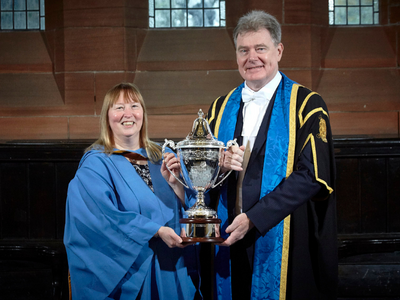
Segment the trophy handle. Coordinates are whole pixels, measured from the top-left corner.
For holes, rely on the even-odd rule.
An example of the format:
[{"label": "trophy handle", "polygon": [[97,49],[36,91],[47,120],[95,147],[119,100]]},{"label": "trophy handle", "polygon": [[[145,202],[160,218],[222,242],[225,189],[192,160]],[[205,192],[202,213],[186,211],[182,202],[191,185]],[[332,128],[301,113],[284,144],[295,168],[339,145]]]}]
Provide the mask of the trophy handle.
[{"label": "trophy handle", "polygon": [[[239,148],[238,142],[237,144],[236,137],[234,140],[230,140],[227,142],[227,146],[223,148],[220,149],[228,149],[233,146],[238,146]],[[220,181],[212,186],[211,188],[214,188],[220,184],[229,176],[232,171],[233,170],[229,170]]]},{"label": "trophy handle", "polygon": [[[162,147],[162,154],[164,158],[165,150],[166,146],[168,146],[174,150],[176,149],[175,144],[172,140],[169,140],[165,139],[165,142],[163,146]],[[166,163],[165,165],[167,169],[173,176],[177,181],[181,183],[184,187],[189,188],[189,187],[178,178],[177,177],[168,167]]]}]

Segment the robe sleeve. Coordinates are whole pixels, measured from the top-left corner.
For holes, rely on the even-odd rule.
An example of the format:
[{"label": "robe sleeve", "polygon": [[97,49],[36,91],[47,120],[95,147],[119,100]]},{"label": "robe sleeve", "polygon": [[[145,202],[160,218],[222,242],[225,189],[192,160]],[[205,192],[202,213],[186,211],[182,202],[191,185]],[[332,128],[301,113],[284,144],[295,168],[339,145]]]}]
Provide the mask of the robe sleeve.
[{"label": "robe sleeve", "polygon": [[[93,155],[86,159],[69,185],[66,212],[66,224],[64,238],[68,256],[74,299],[103,299],[107,297],[132,266],[137,269],[136,275],[143,280],[150,264],[152,253],[148,246],[149,241],[162,225],[145,216],[141,215],[139,211],[121,211],[117,208],[120,204],[119,198],[128,196],[133,198],[132,194],[118,194],[114,182],[121,179],[109,168],[99,156]],[[86,287],[81,291],[79,287]],[[92,294],[82,294],[87,292]]]},{"label": "robe sleeve", "polygon": [[[308,145],[311,147],[312,153],[312,160],[314,167],[314,172],[315,178],[323,187],[322,194],[318,195],[321,200],[327,198],[333,191],[335,187],[335,166],[333,140],[331,130],[329,114],[327,107],[321,96],[315,93],[312,93],[305,98],[298,110],[298,119],[299,127],[296,148],[296,158],[300,155],[303,149]],[[304,88],[299,91],[301,99],[302,98],[302,93],[310,92]]]},{"label": "robe sleeve", "polygon": [[326,200],[333,191],[335,172],[335,168],[332,137],[330,127],[328,111],[324,102],[320,96],[305,89],[301,89],[299,99],[306,99],[298,104],[298,129],[296,135],[296,149],[294,171],[285,179],[271,192],[265,196],[250,209],[246,213],[257,229],[264,235],[273,227],[303,204],[310,200]]},{"label": "robe sleeve", "polygon": [[273,191],[265,196],[250,209],[246,213],[257,229],[264,236],[268,231],[300,206],[316,195],[320,191],[322,187],[314,178],[314,168],[312,163],[310,147],[306,147],[301,156],[298,163],[298,169],[291,174],[287,179],[282,181]]}]

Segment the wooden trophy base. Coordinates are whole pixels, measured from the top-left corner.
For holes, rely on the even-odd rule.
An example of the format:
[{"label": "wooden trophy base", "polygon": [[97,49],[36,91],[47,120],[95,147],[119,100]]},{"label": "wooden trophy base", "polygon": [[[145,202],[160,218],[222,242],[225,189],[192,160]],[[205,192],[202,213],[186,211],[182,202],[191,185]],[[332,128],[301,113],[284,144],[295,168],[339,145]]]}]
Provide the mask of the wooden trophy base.
[{"label": "wooden trophy base", "polygon": [[206,243],[220,243],[224,242],[224,239],[221,237],[213,237],[209,238],[205,237],[196,237],[192,238],[188,237],[181,237],[184,244],[185,243],[195,243],[199,242]]},{"label": "wooden trophy base", "polygon": [[180,218],[180,223],[185,225],[186,236],[181,237],[184,243],[195,243],[199,242],[208,243],[221,243],[225,240],[220,236],[220,226],[221,220],[217,218]]}]

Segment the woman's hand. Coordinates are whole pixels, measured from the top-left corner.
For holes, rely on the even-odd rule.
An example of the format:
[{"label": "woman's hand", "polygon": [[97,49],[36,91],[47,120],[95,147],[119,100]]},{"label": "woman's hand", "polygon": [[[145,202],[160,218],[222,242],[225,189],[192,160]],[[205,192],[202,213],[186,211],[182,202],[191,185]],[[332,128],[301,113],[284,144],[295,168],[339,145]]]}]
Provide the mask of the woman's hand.
[{"label": "woman's hand", "polygon": [[[179,160],[175,156],[173,153],[165,153],[161,168],[161,173],[163,177],[169,184],[181,201],[182,205],[185,205],[185,194],[184,189],[181,183],[179,183],[177,179],[170,173],[172,172],[178,178],[180,174],[181,167],[180,166]],[[168,165],[169,171],[167,168]]]},{"label": "woman's hand", "polygon": [[[164,155],[164,159],[162,163],[161,170],[162,175],[167,182],[171,185],[174,185],[179,183],[176,179],[169,171],[169,170],[174,173],[173,174],[177,177],[179,177],[180,171],[180,164],[178,158],[177,159],[173,153],[165,153]],[[167,165],[169,169],[168,171],[167,167]]]},{"label": "woman's hand", "polygon": [[242,171],[243,170],[242,166],[245,147],[244,145],[243,145],[239,147],[237,146],[233,146],[228,149],[229,150],[223,151],[222,151],[219,164],[221,168],[221,173],[224,173],[230,170],[238,171]]},{"label": "woman's hand", "polygon": [[186,246],[182,244],[182,238],[178,235],[175,232],[172,228],[164,226],[163,226],[157,231],[157,235],[166,243],[169,248],[180,247],[178,248],[183,248]]}]

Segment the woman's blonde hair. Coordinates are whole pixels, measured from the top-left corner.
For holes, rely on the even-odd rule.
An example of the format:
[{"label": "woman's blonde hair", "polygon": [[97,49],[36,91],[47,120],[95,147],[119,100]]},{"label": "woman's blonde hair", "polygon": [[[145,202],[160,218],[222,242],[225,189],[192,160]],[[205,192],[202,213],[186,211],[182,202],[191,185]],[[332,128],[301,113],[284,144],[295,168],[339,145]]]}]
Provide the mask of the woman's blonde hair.
[{"label": "woman's blonde hair", "polygon": [[137,86],[131,83],[121,83],[116,85],[107,92],[105,96],[100,116],[100,138],[85,150],[87,150],[103,148],[105,153],[110,154],[114,151],[114,136],[109,123],[108,114],[109,109],[116,103],[121,93],[123,93],[125,101],[128,102],[132,101],[140,103],[143,109],[143,120],[142,127],[140,131],[139,139],[140,147],[146,150],[149,160],[153,162],[159,161],[162,157],[161,146],[151,141],[148,137],[147,123],[148,123],[145,104],[142,96]]}]

